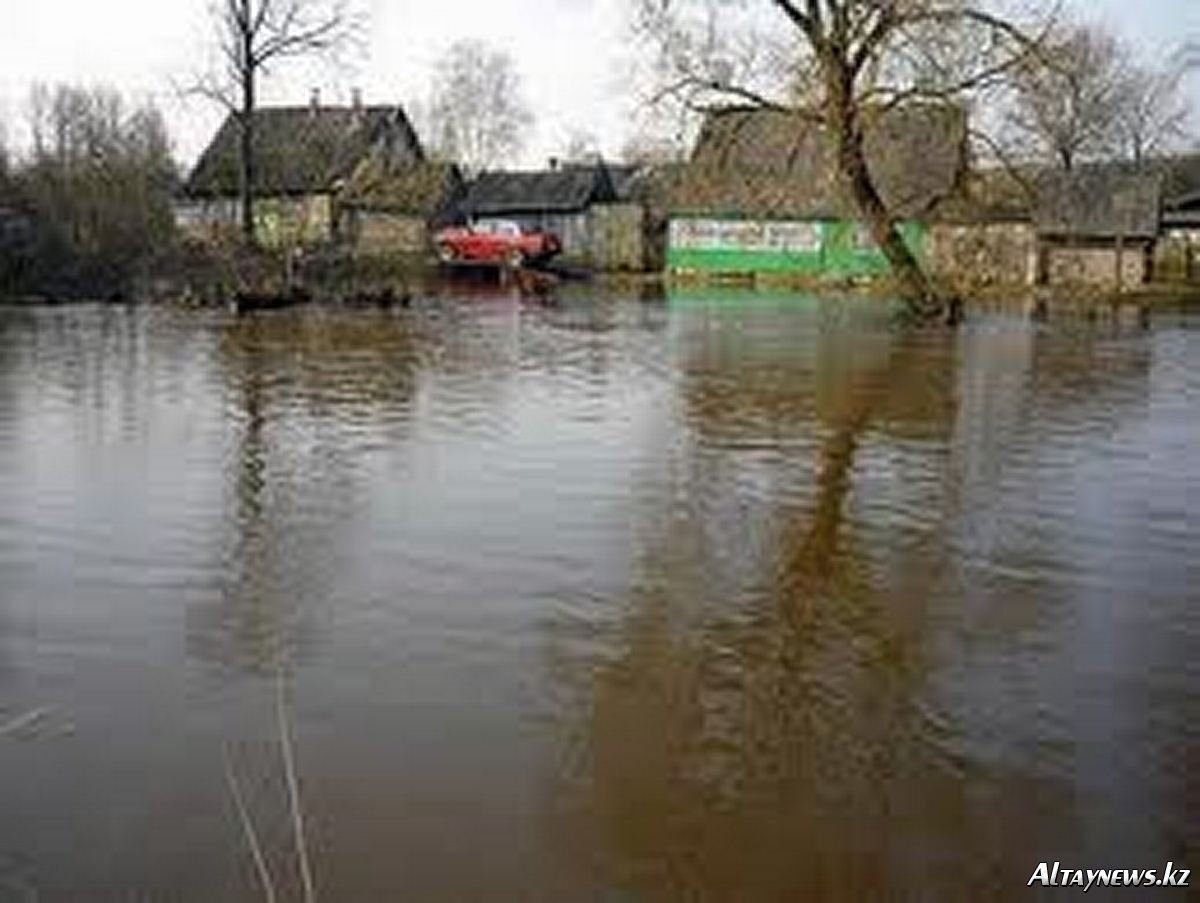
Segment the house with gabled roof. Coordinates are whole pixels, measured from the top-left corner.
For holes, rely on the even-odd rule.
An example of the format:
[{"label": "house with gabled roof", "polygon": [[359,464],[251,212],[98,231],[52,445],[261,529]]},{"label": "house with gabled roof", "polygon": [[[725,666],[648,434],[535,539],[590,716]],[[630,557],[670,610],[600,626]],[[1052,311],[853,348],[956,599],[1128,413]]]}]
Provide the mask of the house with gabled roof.
[{"label": "house with gabled roof", "polygon": [[[256,214],[260,240],[269,245],[314,243],[332,238],[337,223],[336,206],[338,196],[357,167],[369,158],[380,159],[393,168],[424,163],[425,156],[417,136],[401,105],[363,105],[357,93],[352,105],[322,105],[316,91],[308,106],[262,106],[254,112]],[[175,208],[177,226],[188,236],[207,239],[236,230],[239,219],[240,144],[241,130],[237,117],[230,113],[200,157],[187,180]]]},{"label": "house with gabled roof", "polygon": [[[802,112],[728,106],[708,113],[689,161],[676,178],[669,197],[667,267],[673,271],[749,273],[768,272],[850,276],[884,273],[888,267],[838,178],[833,140],[824,127]],[[866,159],[886,204],[899,216],[901,233],[918,256],[924,255],[929,216],[938,203],[956,190],[967,170],[967,127],[965,110],[948,105],[916,104],[876,114],[865,129]]]},{"label": "house with gabled roof", "polygon": [[556,233],[562,242],[564,258],[590,261],[593,245],[591,211],[595,205],[613,203],[617,198],[606,168],[603,162],[561,165],[553,161],[548,169],[533,171],[484,171],[468,185],[460,202],[455,205],[454,213],[460,221],[494,218],[514,220],[526,229],[540,229]]},{"label": "house with gabled roof", "polygon": [[1034,224],[1040,241],[1037,283],[1106,285],[1120,289],[1140,285],[1150,280],[1153,252],[1160,230],[1161,202],[1161,176],[1119,164],[1099,164],[1078,167],[1069,171],[1049,170],[1039,173],[1035,180]]}]

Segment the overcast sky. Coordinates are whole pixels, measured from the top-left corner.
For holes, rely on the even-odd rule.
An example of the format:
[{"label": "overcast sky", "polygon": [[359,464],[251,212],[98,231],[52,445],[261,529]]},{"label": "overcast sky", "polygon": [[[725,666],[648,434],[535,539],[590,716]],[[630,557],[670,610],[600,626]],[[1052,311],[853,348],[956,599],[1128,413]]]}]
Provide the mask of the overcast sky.
[{"label": "overcast sky", "polygon": [[[369,41],[347,72],[316,71],[304,67],[279,70],[264,82],[265,101],[303,103],[318,84],[326,101],[347,100],[352,86],[362,86],[367,102],[409,102],[426,97],[431,67],[450,43],[462,37],[481,38],[510,52],[516,60],[538,122],[522,162],[530,165],[562,150],[574,132],[591,132],[609,155],[621,149],[631,110],[626,87],[629,63],[628,0],[489,0],[482,2],[416,2],[412,0],[358,0],[369,17]],[[9,0],[0,32],[0,122],[6,122],[11,141],[20,141],[25,102],[32,82],[106,83],[157,101],[167,113],[179,159],[190,163],[220,120],[221,112],[200,101],[181,102],[173,88],[202,66],[212,50],[204,0]],[[1200,0],[1067,0],[1080,11],[1103,20],[1152,58],[1188,38],[1200,41]]]}]

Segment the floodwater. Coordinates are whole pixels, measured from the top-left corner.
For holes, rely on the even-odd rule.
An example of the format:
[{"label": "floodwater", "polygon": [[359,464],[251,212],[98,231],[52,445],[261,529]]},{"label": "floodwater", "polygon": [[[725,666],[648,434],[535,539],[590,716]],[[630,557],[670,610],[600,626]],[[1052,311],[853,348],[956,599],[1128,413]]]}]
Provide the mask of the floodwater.
[{"label": "floodwater", "polygon": [[252,315],[126,307],[0,308],[0,900],[264,900],[233,793],[237,790],[282,901],[302,899],[280,735],[291,736],[313,881],[322,901],[596,901],[973,900],[1022,898],[1040,861],[1080,868],[1200,867],[1200,312],[1160,314],[1146,330],[1125,322],[1030,324],[1013,315],[979,315],[958,332],[896,330],[879,304],[713,292],[652,301],[569,294],[555,307],[499,295],[423,297],[395,311],[306,308]]}]

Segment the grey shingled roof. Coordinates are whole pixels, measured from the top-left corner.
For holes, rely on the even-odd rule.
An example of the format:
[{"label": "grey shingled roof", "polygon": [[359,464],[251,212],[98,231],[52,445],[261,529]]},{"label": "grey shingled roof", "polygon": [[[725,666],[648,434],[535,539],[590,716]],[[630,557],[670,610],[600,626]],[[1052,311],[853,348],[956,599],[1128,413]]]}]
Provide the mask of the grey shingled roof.
[{"label": "grey shingled roof", "polygon": [[1161,210],[1161,176],[1154,173],[1137,172],[1120,165],[1111,164],[1084,167],[1070,171],[1044,171],[1037,176],[1035,219],[1038,233],[1047,236],[1086,238],[1153,238],[1158,234]]},{"label": "grey shingled roof", "polygon": [[[337,180],[346,178],[373,150],[382,151],[398,161],[420,162],[424,156],[417,138],[401,106],[326,106],[318,107],[261,107],[254,113],[257,194],[264,195],[317,193],[331,190]],[[234,196],[239,190],[240,128],[236,117],[228,116],[195,166],[184,190],[190,196]]]},{"label": "grey shingled roof", "polygon": [[610,201],[616,198],[603,165],[592,166],[569,166],[559,169],[539,171],[498,171],[481,173],[469,186],[459,209],[467,216],[487,216],[509,214],[552,213],[569,213],[583,210],[593,203]]}]

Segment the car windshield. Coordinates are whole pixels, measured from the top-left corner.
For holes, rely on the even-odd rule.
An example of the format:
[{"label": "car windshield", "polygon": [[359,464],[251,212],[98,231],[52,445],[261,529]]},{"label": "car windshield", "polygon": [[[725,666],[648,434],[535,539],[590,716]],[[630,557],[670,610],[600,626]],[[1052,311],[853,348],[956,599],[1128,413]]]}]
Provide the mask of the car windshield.
[{"label": "car windshield", "polygon": [[475,225],[475,230],[482,233],[513,237],[521,235],[521,230],[518,224],[512,221],[496,220],[481,220]]}]

